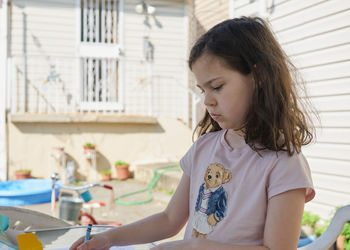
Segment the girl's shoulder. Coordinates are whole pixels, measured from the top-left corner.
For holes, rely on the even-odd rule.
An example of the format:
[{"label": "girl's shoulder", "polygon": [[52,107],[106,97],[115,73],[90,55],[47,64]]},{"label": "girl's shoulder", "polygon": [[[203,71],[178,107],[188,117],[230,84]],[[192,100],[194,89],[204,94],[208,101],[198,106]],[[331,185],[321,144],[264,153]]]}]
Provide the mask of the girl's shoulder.
[{"label": "girl's shoulder", "polygon": [[224,130],[221,130],[217,131],[211,132],[201,135],[198,139],[197,137],[196,141],[193,143],[198,145],[205,144],[210,142],[214,142],[217,138],[218,139],[222,136],[225,131]]},{"label": "girl's shoulder", "polygon": [[264,150],[260,153],[262,154],[263,158],[268,159],[274,166],[279,165],[303,165],[307,164],[307,161],[305,157],[302,152],[295,152],[291,155],[286,151],[278,151],[278,152],[270,150]]}]

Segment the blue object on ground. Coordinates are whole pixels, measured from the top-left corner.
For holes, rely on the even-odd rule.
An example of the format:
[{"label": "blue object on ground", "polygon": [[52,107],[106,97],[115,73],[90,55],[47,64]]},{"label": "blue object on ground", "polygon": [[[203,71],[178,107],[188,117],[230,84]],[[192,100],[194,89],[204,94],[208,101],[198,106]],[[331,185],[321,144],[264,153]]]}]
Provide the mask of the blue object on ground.
[{"label": "blue object on ground", "polygon": [[9,217],[5,216],[0,214],[0,231],[6,231],[8,229],[9,225]]},{"label": "blue object on ground", "polygon": [[87,191],[86,189],[86,191],[80,194],[80,197],[85,201],[83,202],[88,202],[92,199],[91,194],[88,189]]},{"label": "blue object on ground", "polygon": [[316,240],[316,235],[311,235],[311,236],[304,238],[299,238],[298,248],[299,247],[301,247],[309,244]]},{"label": "blue object on ground", "polygon": [[[44,179],[23,179],[25,180],[8,181],[4,182],[0,182],[0,206],[21,206],[31,204],[45,203],[51,201],[51,195],[52,181]],[[55,186],[56,194],[56,200],[59,194],[59,189],[58,185]]]}]

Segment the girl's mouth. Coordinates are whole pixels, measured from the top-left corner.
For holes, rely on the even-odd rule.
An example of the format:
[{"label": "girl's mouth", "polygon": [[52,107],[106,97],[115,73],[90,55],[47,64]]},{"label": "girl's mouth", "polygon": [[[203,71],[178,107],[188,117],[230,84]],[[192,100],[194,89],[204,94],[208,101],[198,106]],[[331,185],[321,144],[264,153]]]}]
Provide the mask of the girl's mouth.
[{"label": "girl's mouth", "polygon": [[210,114],[213,119],[216,120],[221,116],[217,114]]}]

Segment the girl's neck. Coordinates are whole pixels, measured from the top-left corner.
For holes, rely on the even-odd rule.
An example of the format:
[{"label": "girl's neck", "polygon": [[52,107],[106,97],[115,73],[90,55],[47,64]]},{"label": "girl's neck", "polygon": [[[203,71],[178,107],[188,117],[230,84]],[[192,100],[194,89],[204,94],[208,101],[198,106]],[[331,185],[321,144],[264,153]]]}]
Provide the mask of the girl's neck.
[{"label": "girl's neck", "polygon": [[236,131],[232,129],[228,129],[226,134],[225,135],[225,139],[228,144],[231,148],[236,149],[241,148],[247,145],[244,138],[244,133],[242,130]]}]

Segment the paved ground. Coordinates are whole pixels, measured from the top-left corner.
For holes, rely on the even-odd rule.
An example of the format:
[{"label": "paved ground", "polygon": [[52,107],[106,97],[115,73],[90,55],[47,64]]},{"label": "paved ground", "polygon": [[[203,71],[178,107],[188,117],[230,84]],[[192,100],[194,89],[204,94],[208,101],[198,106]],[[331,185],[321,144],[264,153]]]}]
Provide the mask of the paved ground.
[{"label": "paved ground", "polygon": [[[92,215],[99,221],[106,221],[119,222],[123,224],[127,224],[164,210],[171,197],[169,194],[159,191],[153,191],[153,200],[148,203],[140,205],[111,205],[111,192],[107,189],[96,187],[90,190],[92,197],[92,201],[102,201],[108,205],[105,207],[92,209]],[[131,192],[143,189],[147,186],[133,179],[130,179],[125,181],[115,181],[105,182],[105,184],[112,185],[114,189],[114,197]],[[51,215],[50,207],[51,208],[50,202],[44,204],[40,204],[25,206],[23,207],[33,210]],[[123,199],[123,201],[139,201],[147,199],[148,197],[146,192]],[[169,239],[163,240],[165,241],[182,239],[184,234],[184,228],[179,234]],[[59,215],[59,202],[56,208],[56,214]]]}]

